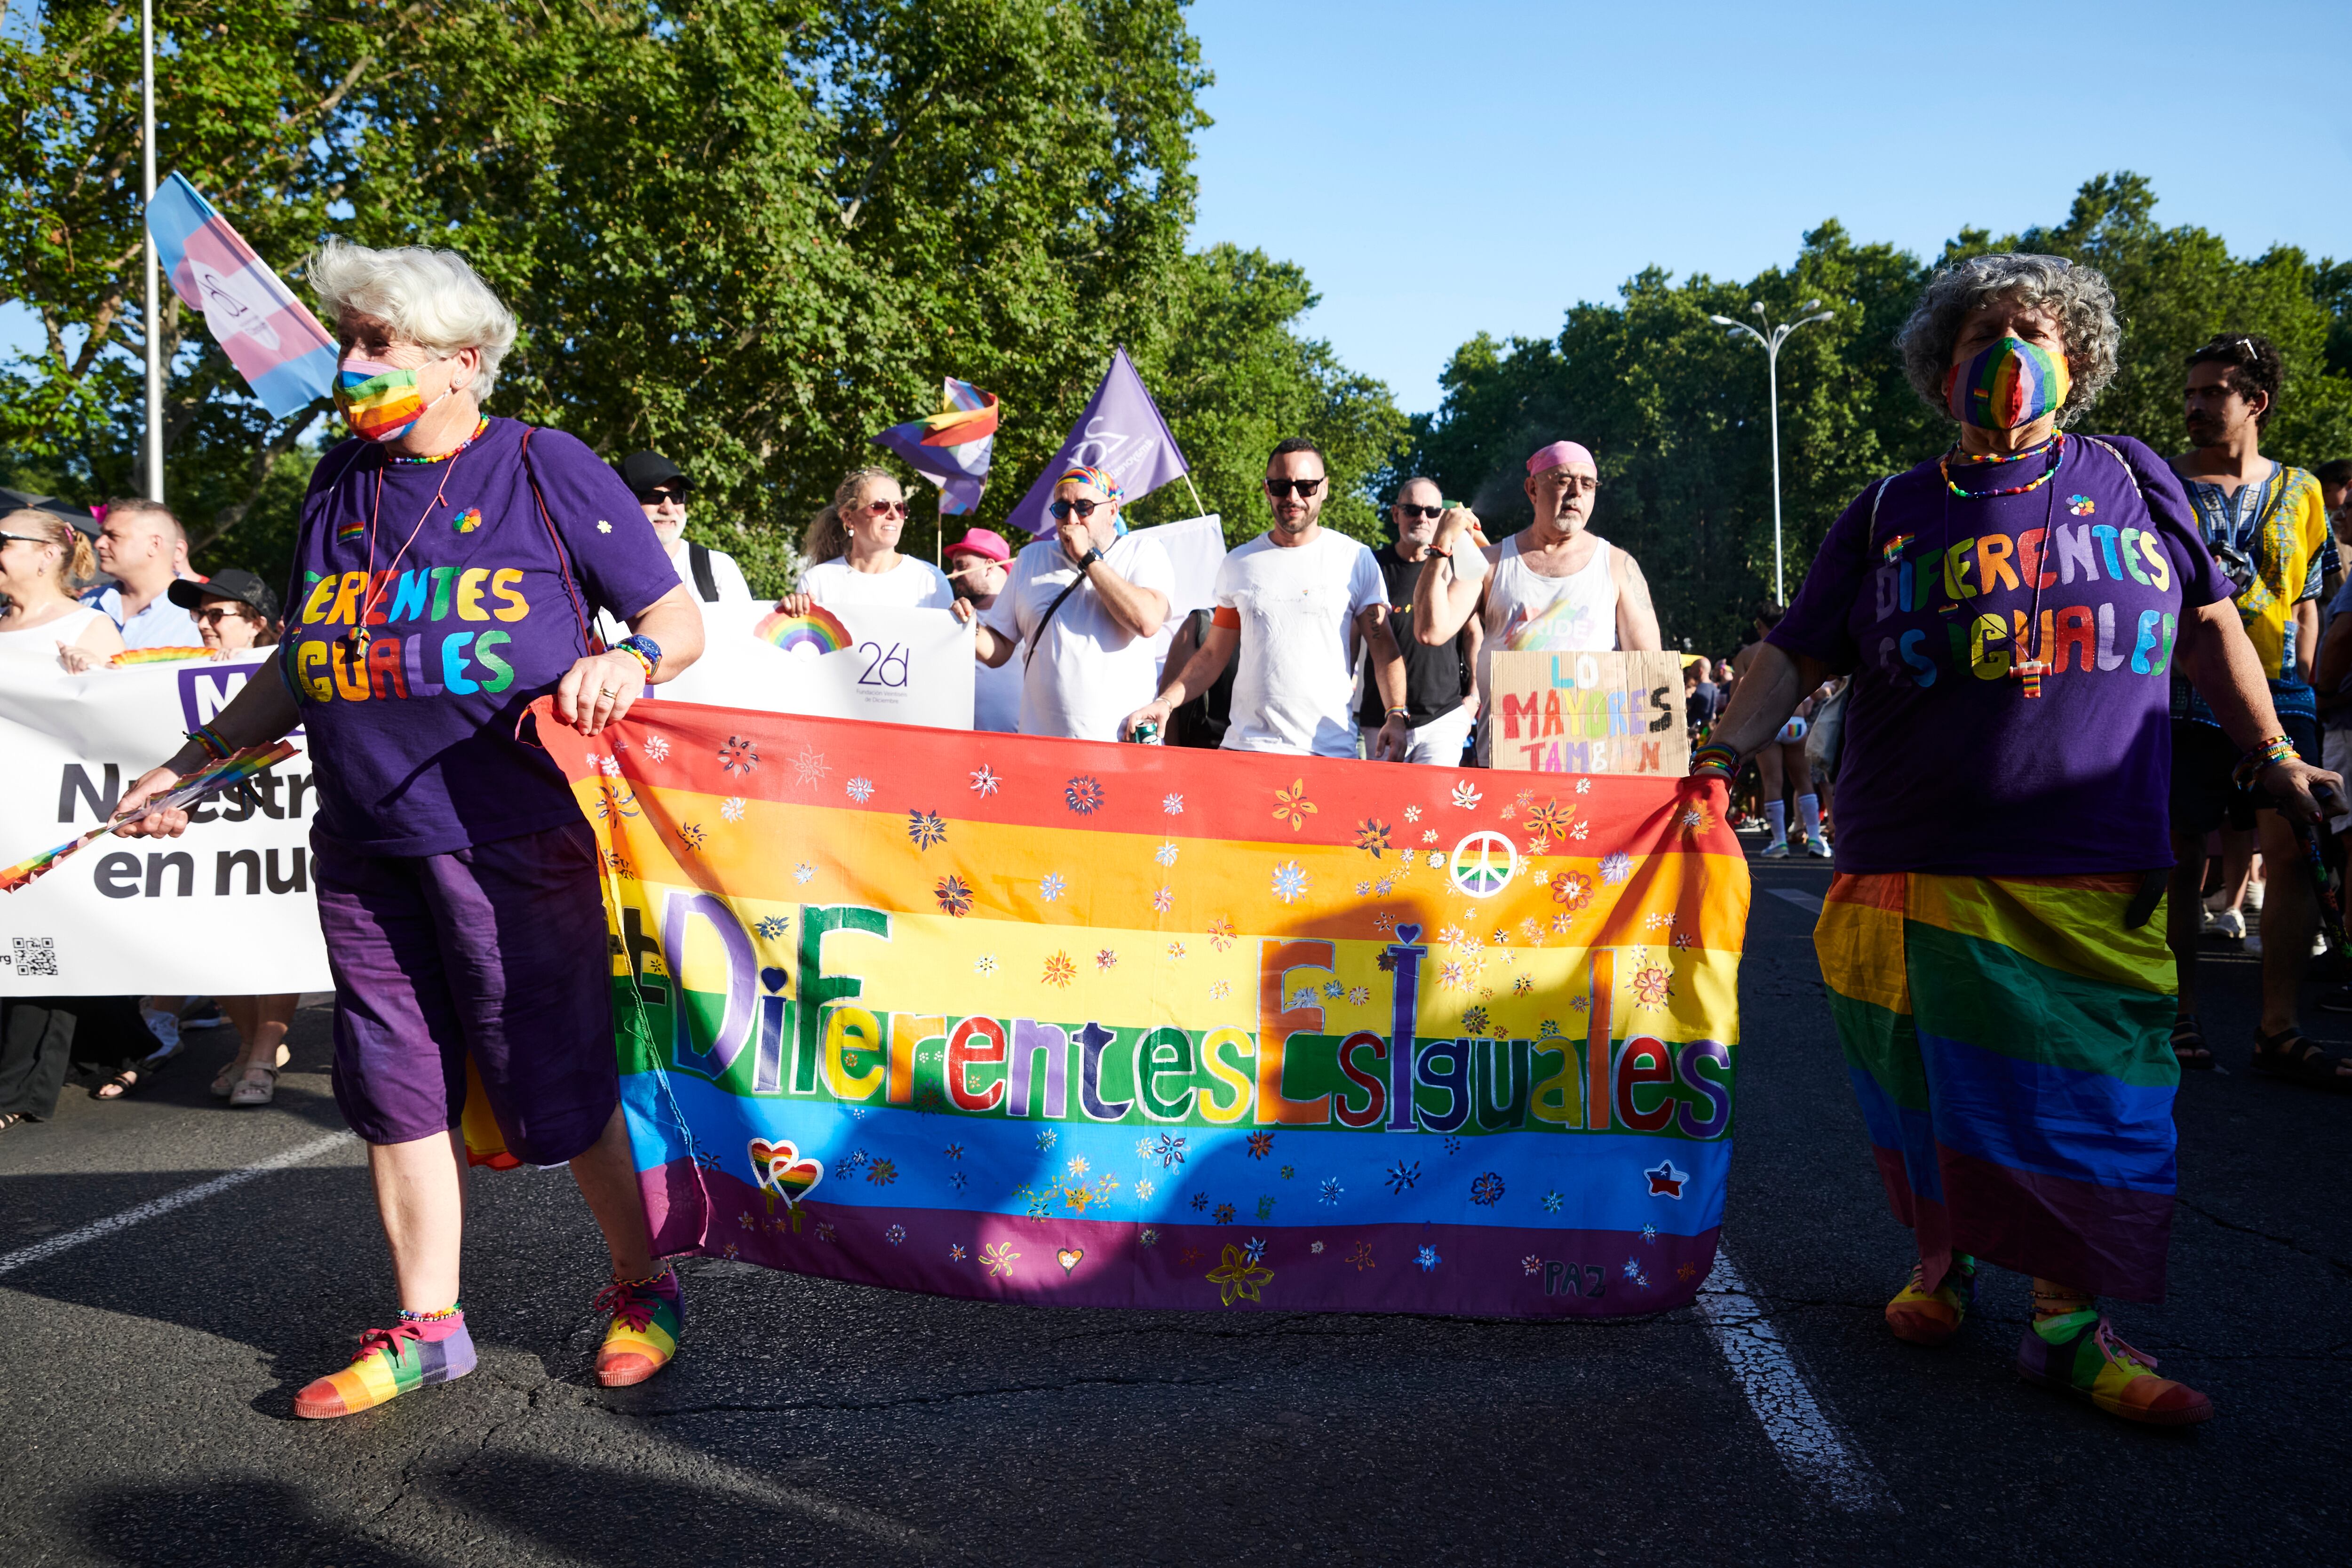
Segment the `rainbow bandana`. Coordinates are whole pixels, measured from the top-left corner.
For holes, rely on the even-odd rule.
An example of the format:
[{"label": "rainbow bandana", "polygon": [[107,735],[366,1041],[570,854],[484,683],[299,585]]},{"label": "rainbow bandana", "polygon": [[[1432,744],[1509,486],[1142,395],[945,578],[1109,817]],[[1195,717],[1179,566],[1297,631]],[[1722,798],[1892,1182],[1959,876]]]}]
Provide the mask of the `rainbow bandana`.
[{"label": "rainbow bandana", "polygon": [[1064,471],[1055,481],[1056,487],[1063,482],[1076,480],[1091,486],[1103,493],[1115,505],[1123,503],[1123,490],[1116,477],[1107,468],[1087,465],[1076,465]]},{"label": "rainbow bandana", "polygon": [[1964,424],[1985,429],[2010,429],[2025,426],[2063,405],[2072,384],[2064,358],[2014,337],[2004,337],[1948,373],[1945,392],[1949,411]]},{"label": "rainbow bandana", "polygon": [[339,365],[333,400],[354,434],[371,441],[387,442],[397,438],[422,418],[426,407],[417,388],[417,371],[376,362],[351,358]]}]

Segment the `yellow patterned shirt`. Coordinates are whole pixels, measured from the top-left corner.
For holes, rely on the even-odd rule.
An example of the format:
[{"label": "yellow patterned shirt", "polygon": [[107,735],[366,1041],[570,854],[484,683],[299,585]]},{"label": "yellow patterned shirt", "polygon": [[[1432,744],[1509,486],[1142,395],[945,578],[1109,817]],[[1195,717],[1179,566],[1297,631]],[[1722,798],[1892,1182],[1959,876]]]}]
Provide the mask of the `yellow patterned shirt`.
[{"label": "yellow patterned shirt", "polygon": [[2329,547],[2329,532],[2320,486],[2309,471],[2275,463],[2266,479],[2246,484],[2231,496],[2216,485],[2193,480],[2183,483],[2207,543],[2228,572],[2225,548],[2235,547],[2251,563],[2253,574],[2234,597],[2242,620],[2274,691],[2291,700],[2299,689],[2298,711],[2312,712],[2310,690],[2296,671],[2299,635],[2294,606],[2321,595],[2325,551]]}]

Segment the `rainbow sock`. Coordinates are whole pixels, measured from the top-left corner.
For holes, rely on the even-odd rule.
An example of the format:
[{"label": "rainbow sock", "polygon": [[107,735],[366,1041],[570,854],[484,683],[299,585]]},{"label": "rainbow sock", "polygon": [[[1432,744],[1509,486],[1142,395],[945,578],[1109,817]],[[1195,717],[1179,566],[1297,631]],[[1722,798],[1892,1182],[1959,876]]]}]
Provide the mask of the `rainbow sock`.
[{"label": "rainbow sock", "polygon": [[298,1394],[294,1406],[298,1416],[317,1419],[345,1415],[366,1410],[416,1388],[455,1380],[475,1369],[477,1355],[459,1304],[441,1313],[410,1315],[404,1311],[397,1328],[370,1331],[362,1335],[359,1355],[342,1371],[315,1380]]},{"label": "rainbow sock", "polygon": [[600,1384],[605,1386],[625,1386],[645,1381],[661,1370],[675,1354],[684,1319],[682,1287],[674,1270],[666,1270],[649,1280],[628,1283],[614,1282],[597,1296],[594,1309],[614,1314],[598,1353],[596,1370]]}]

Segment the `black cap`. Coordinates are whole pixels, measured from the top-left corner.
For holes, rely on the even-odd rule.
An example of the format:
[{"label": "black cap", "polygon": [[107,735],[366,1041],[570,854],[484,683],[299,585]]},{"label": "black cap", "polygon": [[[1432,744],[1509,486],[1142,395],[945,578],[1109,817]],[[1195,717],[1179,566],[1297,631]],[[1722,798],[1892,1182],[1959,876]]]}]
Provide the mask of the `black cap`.
[{"label": "black cap", "polygon": [[266,620],[275,621],[279,615],[277,595],[258,575],[242,569],[230,568],[215,574],[209,581],[176,580],[168,586],[167,596],[173,605],[193,611],[207,600],[227,599],[245,604],[258,613]]},{"label": "black cap", "polygon": [[676,465],[664,456],[651,451],[640,451],[625,457],[617,467],[620,475],[630,489],[641,498],[658,487],[675,481],[682,490],[690,490],[693,483]]}]

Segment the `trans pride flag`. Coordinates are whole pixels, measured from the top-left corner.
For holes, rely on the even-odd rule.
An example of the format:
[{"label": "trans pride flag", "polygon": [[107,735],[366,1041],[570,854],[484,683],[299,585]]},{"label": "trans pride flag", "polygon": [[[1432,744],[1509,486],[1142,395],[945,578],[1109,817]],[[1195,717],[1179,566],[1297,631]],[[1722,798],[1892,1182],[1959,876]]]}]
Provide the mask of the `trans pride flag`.
[{"label": "trans pride flag", "polygon": [[156,191],[147,213],[147,225],[171,287],[186,306],[202,313],[215,338],[273,419],[285,417],[330,392],[336,369],[336,343],[316,319],[193,185],[175,172]]},{"label": "trans pride flag", "polygon": [[940,411],[922,419],[893,426],[870,438],[874,444],[902,458],[922,477],[941,488],[940,512],[949,515],[968,514],[976,510],[992,461],[993,437],[999,426],[1000,408],[998,397],[954,378],[945,378]]},{"label": "trans pride flag", "polygon": [[1041,1304],[1609,1317],[1687,1304],[1711,1268],[1731,1150],[1737,979],[1749,884],[1717,787],[1692,781],[1551,777],[942,731],[651,701],[593,741],[541,717],[540,730],[602,840],[623,1095],[656,1247],[908,1289]]}]

